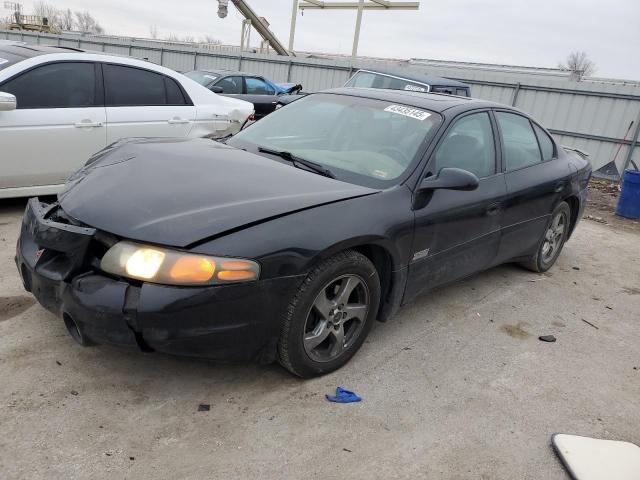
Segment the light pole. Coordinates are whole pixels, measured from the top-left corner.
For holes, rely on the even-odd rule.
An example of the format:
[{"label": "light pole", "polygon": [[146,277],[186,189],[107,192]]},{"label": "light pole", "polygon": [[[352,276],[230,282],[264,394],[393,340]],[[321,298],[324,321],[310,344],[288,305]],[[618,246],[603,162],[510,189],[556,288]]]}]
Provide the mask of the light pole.
[{"label": "light pole", "polygon": [[[298,8],[303,11],[307,9],[323,10],[324,9],[357,10],[357,13],[352,52],[352,62],[357,54],[362,19],[363,10],[415,10],[419,9],[420,1],[414,1],[371,0],[360,0],[356,3],[343,1],[306,0],[302,0]],[[289,48],[291,51],[293,43],[293,35],[295,28],[295,15],[292,16],[291,32]],[[295,10],[298,0],[294,0],[294,10]]]},{"label": "light pole", "polygon": [[297,15],[298,5],[298,0],[293,0],[293,4],[291,20],[290,34],[288,48],[290,52],[293,52],[294,42],[295,31]]}]

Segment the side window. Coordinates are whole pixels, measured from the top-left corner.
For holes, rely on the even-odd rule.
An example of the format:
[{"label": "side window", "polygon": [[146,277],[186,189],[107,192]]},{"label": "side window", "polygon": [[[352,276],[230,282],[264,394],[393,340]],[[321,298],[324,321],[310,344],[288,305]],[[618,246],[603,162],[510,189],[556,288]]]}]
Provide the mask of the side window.
[{"label": "side window", "polygon": [[496,112],[496,118],[501,130],[502,134],[505,161],[507,171],[515,170],[541,162],[541,155],[537,140],[529,120],[521,115],[503,112]]},{"label": "side window", "polygon": [[554,146],[552,141],[548,134],[545,132],[538,126],[534,124],[534,129],[539,143],[543,161],[549,160],[554,158]]},{"label": "side window", "polygon": [[272,95],[276,92],[265,82],[262,79],[250,77],[245,78],[247,94],[260,95]]},{"label": "side window", "polygon": [[186,105],[187,103],[182,91],[175,80],[171,78],[165,76],[164,78],[166,90],[167,102],[168,105]]},{"label": "side window", "polygon": [[107,106],[158,106],[167,104],[166,91],[164,79],[164,75],[132,67],[118,65],[104,64],[103,66],[105,89],[105,102]]},{"label": "side window", "polygon": [[457,88],[456,91],[456,95],[461,96],[468,96],[466,88]]},{"label": "side window", "polygon": [[242,77],[237,76],[235,77],[227,77],[222,79],[214,85],[223,89],[222,93],[227,94],[242,94]]},{"label": "side window", "polygon": [[93,63],[61,62],[37,67],[3,84],[0,88],[3,92],[11,93],[17,97],[17,109],[50,108],[74,108],[96,106],[96,89],[95,68]]},{"label": "side window", "polygon": [[443,167],[453,167],[467,170],[475,174],[480,178],[495,174],[495,149],[493,131],[488,113],[482,112],[469,115],[457,120],[440,145],[435,155],[435,172],[439,172]]}]

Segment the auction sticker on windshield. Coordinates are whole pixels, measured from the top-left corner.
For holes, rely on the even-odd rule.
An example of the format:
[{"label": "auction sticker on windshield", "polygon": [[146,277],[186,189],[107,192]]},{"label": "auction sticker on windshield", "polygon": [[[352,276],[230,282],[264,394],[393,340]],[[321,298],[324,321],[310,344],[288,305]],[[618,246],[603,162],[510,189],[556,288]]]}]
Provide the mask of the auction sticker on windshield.
[{"label": "auction sticker on windshield", "polygon": [[400,105],[390,105],[383,110],[385,111],[402,115],[422,121],[429,117],[431,114],[428,112],[421,110]]}]

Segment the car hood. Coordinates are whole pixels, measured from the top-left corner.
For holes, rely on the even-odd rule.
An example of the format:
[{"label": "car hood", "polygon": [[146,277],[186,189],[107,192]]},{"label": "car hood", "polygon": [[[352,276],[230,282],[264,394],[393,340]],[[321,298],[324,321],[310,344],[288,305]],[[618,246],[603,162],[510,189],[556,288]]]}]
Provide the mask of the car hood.
[{"label": "car hood", "polygon": [[206,139],[129,139],[112,145],[94,155],[84,167],[71,176],[58,198],[64,211],[81,222],[103,231],[135,240],[185,248],[193,243],[271,219],[320,205],[376,193],[375,190],[328,178],[267,158]]}]

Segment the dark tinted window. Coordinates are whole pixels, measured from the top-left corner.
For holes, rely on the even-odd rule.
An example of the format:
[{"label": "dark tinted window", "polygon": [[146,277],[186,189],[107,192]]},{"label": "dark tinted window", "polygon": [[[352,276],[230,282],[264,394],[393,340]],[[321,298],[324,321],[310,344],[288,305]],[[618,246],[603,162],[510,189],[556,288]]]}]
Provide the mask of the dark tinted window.
[{"label": "dark tinted window", "polygon": [[163,75],[148,71],[136,68],[124,66],[103,64],[105,88],[105,101],[107,106],[143,106],[166,105],[167,103],[165,83]]},{"label": "dark tinted window", "polygon": [[432,91],[433,92],[449,94],[453,94],[455,93],[455,89],[454,87],[444,86],[432,86],[431,92]]},{"label": "dark tinted window", "polygon": [[548,134],[545,132],[538,126],[534,124],[534,127],[538,140],[543,159],[544,160],[548,160],[554,158],[554,148],[553,143]]},{"label": "dark tinted window", "polygon": [[468,96],[467,93],[467,89],[463,88],[457,88],[456,91],[456,95],[461,96]]},{"label": "dark tinted window", "polygon": [[475,174],[480,178],[495,174],[495,149],[493,131],[488,113],[483,112],[466,116],[457,121],[447,134],[445,138],[438,148],[435,157],[435,173],[439,172],[440,168],[449,167],[461,168]]},{"label": "dark tinted window", "polygon": [[506,165],[507,171],[518,169],[538,163],[542,160],[537,140],[529,120],[520,115],[503,112],[496,112],[496,117],[502,133]]},{"label": "dark tinted window", "polygon": [[266,82],[261,79],[249,77],[245,79],[246,84],[247,94],[262,95],[272,95],[276,92]]},{"label": "dark tinted window", "polygon": [[164,79],[166,88],[167,104],[172,105],[184,105],[187,103],[180,88],[175,80],[165,76]]},{"label": "dark tinted window", "polygon": [[227,77],[222,79],[214,85],[223,89],[222,93],[227,94],[242,94],[242,77],[236,76],[234,77]]},{"label": "dark tinted window", "polygon": [[0,50],[0,70],[1,70],[21,61],[22,61],[27,57],[14,53],[4,50]]},{"label": "dark tinted window", "polygon": [[0,90],[15,95],[17,99],[17,108],[21,109],[38,108],[54,108],[87,107],[95,105],[96,87],[94,63],[80,63],[66,62],[45,65],[32,69],[0,86]]}]

